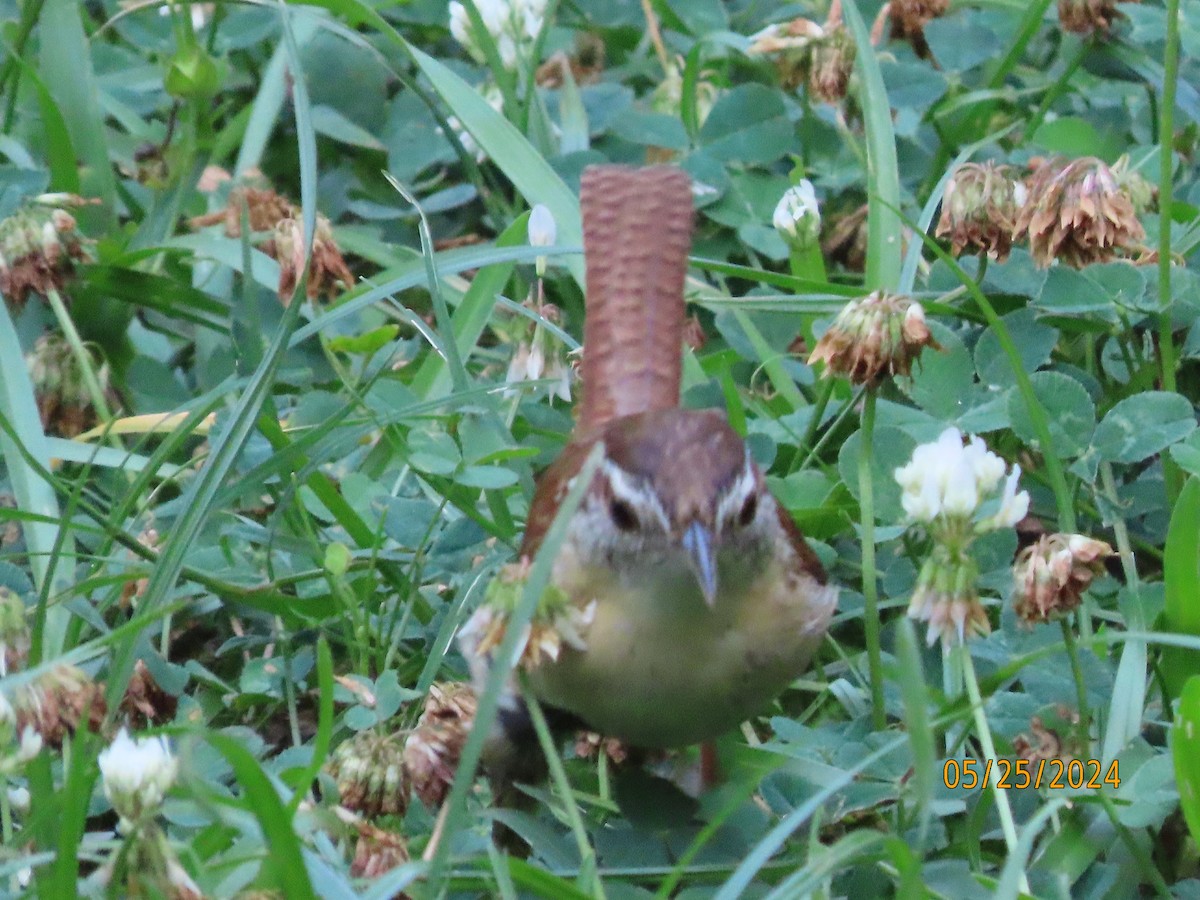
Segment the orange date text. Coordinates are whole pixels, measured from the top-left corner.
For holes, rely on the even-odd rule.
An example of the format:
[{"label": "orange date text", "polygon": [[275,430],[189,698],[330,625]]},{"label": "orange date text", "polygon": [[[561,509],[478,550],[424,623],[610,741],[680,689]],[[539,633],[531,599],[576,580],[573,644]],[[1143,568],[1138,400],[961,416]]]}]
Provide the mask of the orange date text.
[{"label": "orange date text", "polygon": [[943,765],[943,783],[946,788],[970,790],[991,785],[1003,789],[1022,789],[1029,788],[1053,790],[1097,790],[1105,786],[1115,789],[1120,786],[1118,762],[1114,760],[1106,765],[1098,759],[1052,759],[1035,760],[998,758],[994,759],[947,759]]}]

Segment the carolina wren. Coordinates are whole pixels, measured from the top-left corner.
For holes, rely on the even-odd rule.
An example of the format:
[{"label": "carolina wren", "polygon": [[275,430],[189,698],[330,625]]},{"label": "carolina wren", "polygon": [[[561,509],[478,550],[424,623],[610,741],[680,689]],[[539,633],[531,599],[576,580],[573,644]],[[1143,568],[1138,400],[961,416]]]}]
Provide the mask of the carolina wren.
[{"label": "carolina wren", "polygon": [[[581,611],[579,637],[528,671],[528,683],[540,701],[602,733],[642,747],[675,747],[713,738],[759,712],[805,669],[833,614],[837,593],[796,526],[773,498],[746,445],[718,411],[679,409],[684,288],[693,217],[690,178],[678,168],[597,166],[583,172],[581,197],[587,282],[582,401],[575,436],[537,483],[520,555],[532,559],[573,479],[597,441],[605,453],[553,564],[551,582]],[[460,638],[465,655],[479,667],[479,629],[468,625]],[[511,708],[500,717],[509,726],[521,716]]]}]

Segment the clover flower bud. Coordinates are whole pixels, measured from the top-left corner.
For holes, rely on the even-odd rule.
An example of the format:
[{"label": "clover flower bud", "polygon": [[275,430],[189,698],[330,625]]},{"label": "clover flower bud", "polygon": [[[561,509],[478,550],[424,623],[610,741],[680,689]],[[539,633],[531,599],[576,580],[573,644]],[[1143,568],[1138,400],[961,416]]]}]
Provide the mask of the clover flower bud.
[{"label": "clover flower bud", "polygon": [[[535,204],[531,210],[527,224],[527,232],[530,245],[536,247],[551,246],[555,244],[557,237],[556,223],[550,210],[544,204]],[[540,278],[544,277],[548,259],[544,256],[537,256],[536,261],[536,274]]]},{"label": "clover flower bud", "polygon": [[552,246],[555,242],[557,237],[556,224],[553,216],[548,207],[540,203],[534,205],[530,213],[527,226],[528,238],[531,246]]},{"label": "clover flower bud", "polygon": [[773,221],[775,229],[792,250],[801,250],[816,246],[819,241],[821,218],[818,204],[813,186],[806,178],[786,190],[774,210]]},{"label": "clover flower bud", "polygon": [[337,783],[341,805],[370,818],[381,814],[402,815],[407,807],[409,788],[403,757],[403,737],[397,734],[381,734],[364,730],[338,745],[326,767]]}]

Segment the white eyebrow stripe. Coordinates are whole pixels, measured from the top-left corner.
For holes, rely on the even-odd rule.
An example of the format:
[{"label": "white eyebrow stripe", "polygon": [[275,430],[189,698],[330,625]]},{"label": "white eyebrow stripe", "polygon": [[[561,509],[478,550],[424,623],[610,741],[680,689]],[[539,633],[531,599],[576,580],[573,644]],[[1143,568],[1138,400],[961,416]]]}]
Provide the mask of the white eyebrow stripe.
[{"label": "white eyebrow stripe", "polygon": [[656,494],[628,476],[626,472],[610,460],[606,458],[601,464],[601,470],[607,478],[613,495],[632,506],[640,514],[648,514],[658,521],[665,533],[670,533],[671,527],[667,514]]},{"label": "white eyebrow stripe", "polygon": [[757,490],[757,480],[751,456],[747,447],[743,469],[737,478],[723,494],[717,508],[716,523],[719,528],[739,512],[746,499]]}]

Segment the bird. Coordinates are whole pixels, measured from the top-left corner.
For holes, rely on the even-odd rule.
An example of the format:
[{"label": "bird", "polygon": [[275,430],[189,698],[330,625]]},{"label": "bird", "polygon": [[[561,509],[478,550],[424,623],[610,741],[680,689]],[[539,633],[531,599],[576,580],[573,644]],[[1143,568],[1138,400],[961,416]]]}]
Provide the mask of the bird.
[{"label": "bird", "polygon": [[[574,432],[564,449],[537,481],[518,555],[527,564],[538,551],[580,469],[598,444],[603,453],[552,564],[550,584],[573,612],[571,634],[524,673],[528,687],[558,727],[581,726],[640,748],[678,748],[713,739],[761,712],[804,672],[825,635],[839,595],[802,533],[771,493],[750,449],[720,410],[680,408],[686,277],[694,213],[690,176],[673,166],[634,167],[610,164],[587,167],[580,180],[586,278],[582,391]],[[537,778],[539,749],[518,691],[506,692],[484,760],[494,779]],[[477,682],[490,672],[489,642],[482,637],[497,613],[484,605],[460,631],[459,644]]]}]

